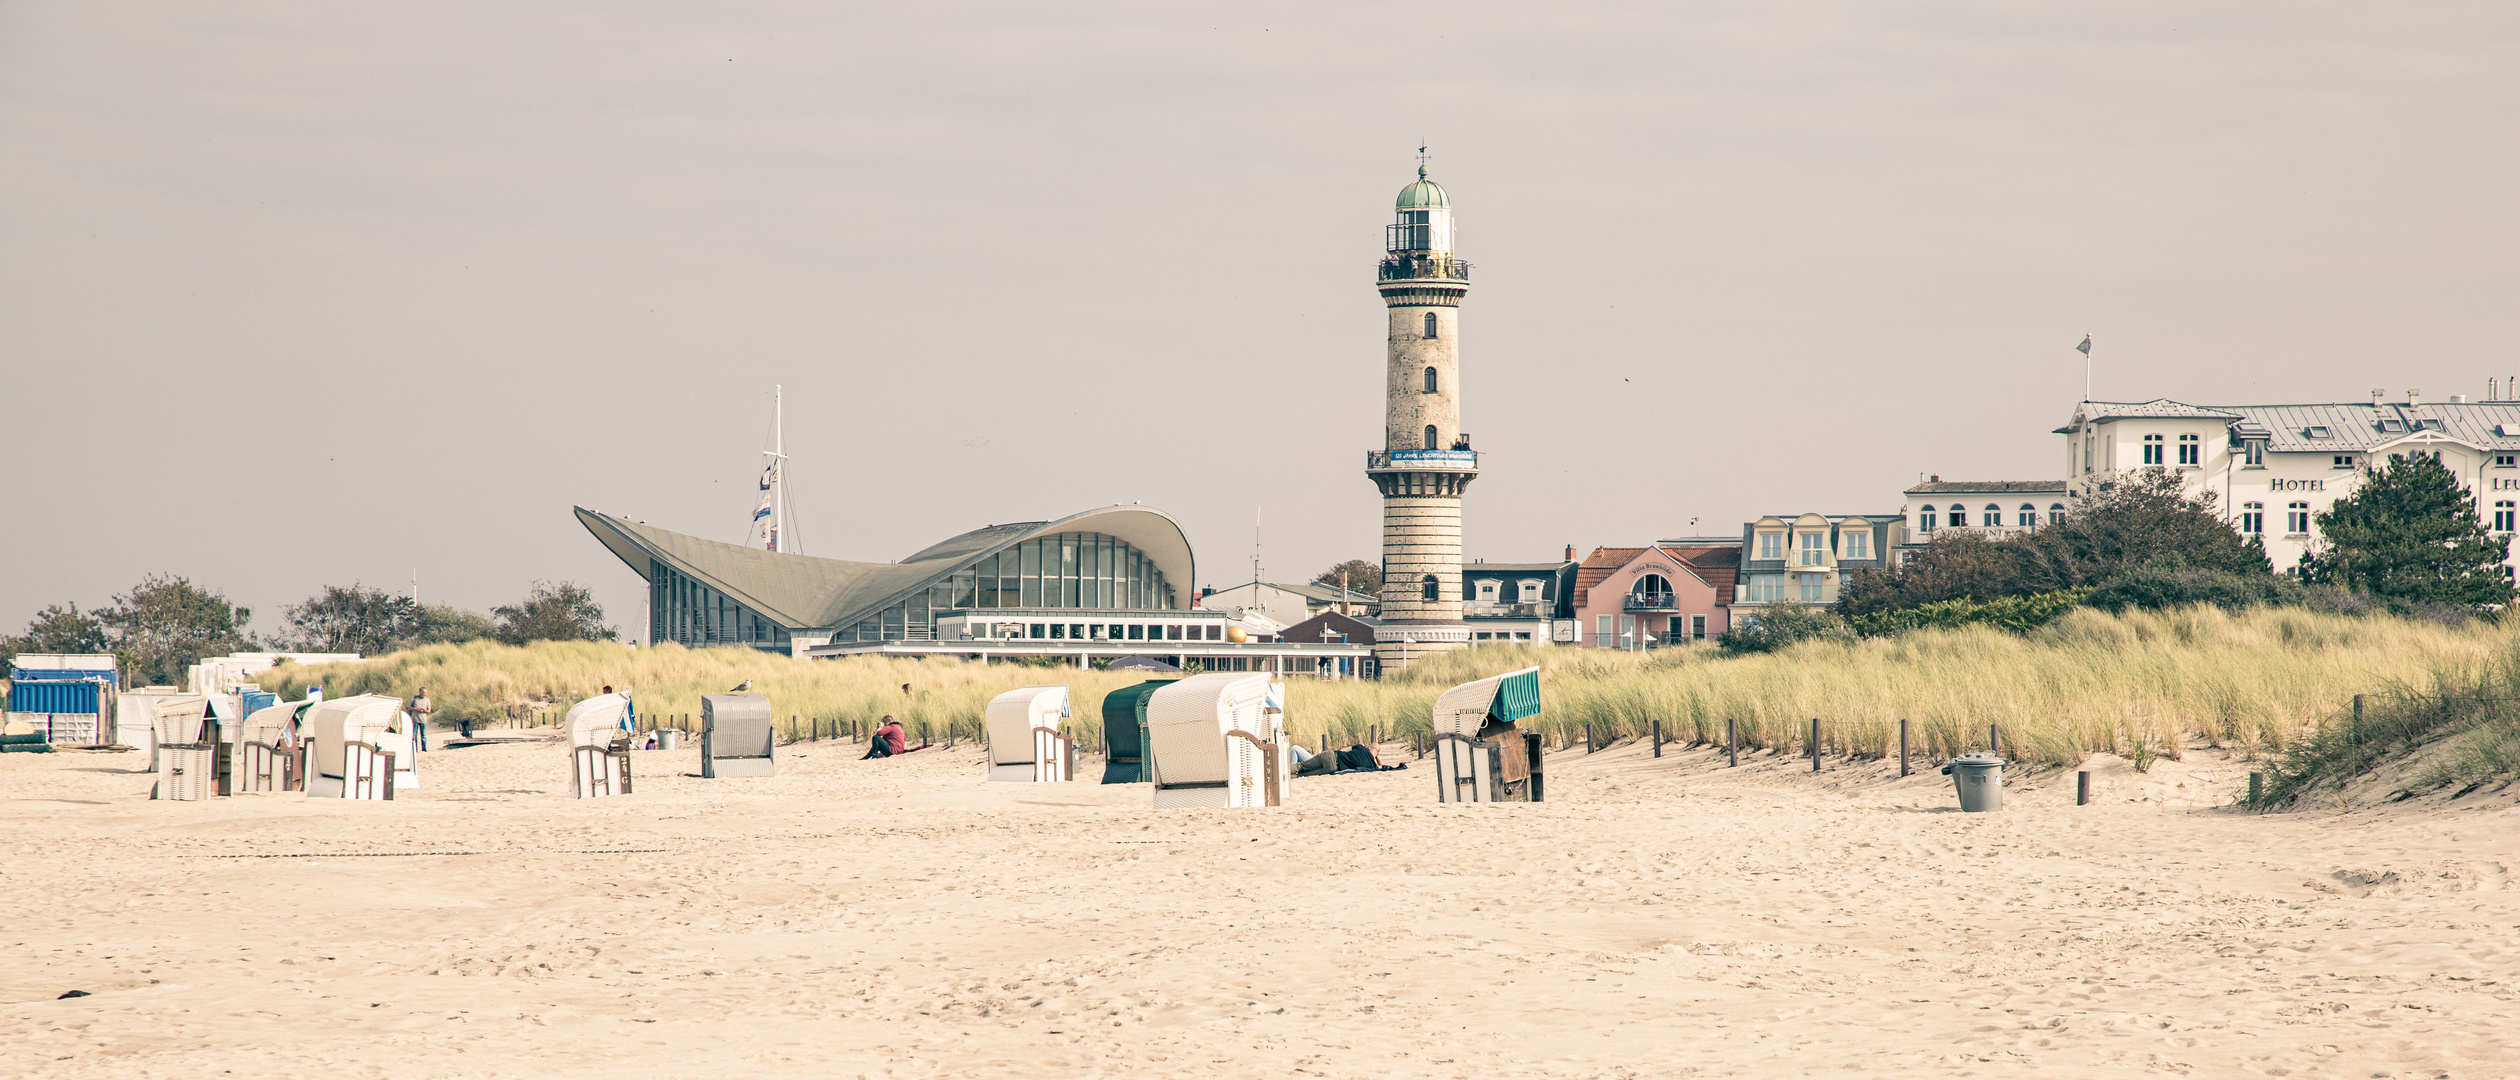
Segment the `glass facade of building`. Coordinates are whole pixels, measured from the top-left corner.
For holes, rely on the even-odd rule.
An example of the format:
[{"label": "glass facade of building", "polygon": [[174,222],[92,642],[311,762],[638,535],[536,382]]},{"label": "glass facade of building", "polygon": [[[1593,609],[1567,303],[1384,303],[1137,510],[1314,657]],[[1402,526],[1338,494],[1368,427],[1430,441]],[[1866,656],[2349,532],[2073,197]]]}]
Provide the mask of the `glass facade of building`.
[{"label": "glass facade of building", "polygon": [[651,642],[673,642],[692,647],[742,645],[785,651],[789,648],[789,631],[703,583],[677,572],[660,560],[652,564],[650,587]]},{"label": "glass facade of building", "polygon": [[1168,610],[1174,608],[1174,587],[1147,557],[1126,542],[1098,533],[1059,533],[1022,541],[934,584],[925,591],[863,619],[853,627],[839,628],[833,643],[933,639],[935,613],[953,610],[1009,608],[1046,609]]},{"label": "glass facade of building", "polygon": [[[1124,541],[1099,533],[1062,533],[1023,541],[833,634],[833,643],[934,639],[938,612],[978,609],[1070,609],[1132,611],[1173,610],[1176,589],[1145,555]],[[649,640],[693,647],[740,645],[788,652],[790,631],[722,593],[658,560],[651,565]]]}]

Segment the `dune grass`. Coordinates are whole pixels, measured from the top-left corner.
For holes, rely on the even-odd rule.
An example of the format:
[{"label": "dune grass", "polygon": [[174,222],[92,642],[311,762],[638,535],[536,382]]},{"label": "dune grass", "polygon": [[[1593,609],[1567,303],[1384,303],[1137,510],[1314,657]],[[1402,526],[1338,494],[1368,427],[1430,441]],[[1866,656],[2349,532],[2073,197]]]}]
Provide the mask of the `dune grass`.
[{"label": "dune grass", "polygon": [[[1650,653],[1506,645],[1438,655],[1381,682],[1290,680],[1289,727],[1306,744],[1360,740],[1373,728],[1396,741],[1423,734],[1434,697],[1453,683],[1534,664],[1543,668],[1545,711],[1535,724],[1561,745],[1582,743],[1587,724],[1598,741],[1643,737],[1657,719],[1667,740],[1719,744],[1734,719],[1745,750],[1805,753],[1810,719],[1821,718],[1823,753],[1878,757],[1896,754],[1897,721],[1910,721],[1912,751],[1929,761],[1984,747],[1989,723],[2001,725],[2008,758],[2063,765],[2094,751],[2176,757],[2192,738],[2254,751],[2281,751],[2358,694],[2431,683],[2443,673],[2478,670],[2514,654],[2520,632],[2481,622],[2459,628],[2382,616],[2345,616],[2271,607],[2237,614],[2201,607],[2165,612],[2078,610],[2026,635],[1971,626],[1848,643],[1809,642],[1772,654],[1731,657],[1701,647]],[[366,692],[406,695],[426,684],[444,717],[502,718],[518,706],[562,707],[607,685],[632,689],[647,717],[697,715],[699,694],[724,691],[748,678],[800,732],[816,719],[862,722],[890,714],[935,738],[975,738],[984,702],[1005,689],[1037,683],[1069,683],[1081,734],[1092,745],[1103,694],[1141,678],[1090,670],[877,658],[814,662],[739,649],[627,648],[613,644],[543,643],[521,648],[480,642],[418,649],[355,665],[278,668],[265,683],[292,696],[314,681],[333,695]]]}]

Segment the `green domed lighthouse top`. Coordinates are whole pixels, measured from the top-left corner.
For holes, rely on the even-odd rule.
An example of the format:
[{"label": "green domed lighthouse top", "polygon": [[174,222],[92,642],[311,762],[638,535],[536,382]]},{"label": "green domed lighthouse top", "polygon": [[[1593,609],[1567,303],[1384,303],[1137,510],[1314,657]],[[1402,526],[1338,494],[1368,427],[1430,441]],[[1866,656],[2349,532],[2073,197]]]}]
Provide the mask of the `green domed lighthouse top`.
[{"label": "green domed lighthouse top", "polygon": [[1418,171],[1419,179],[1404,187],[1396,200],[1396,210],[1449,209],[1448,195],[1441,186],[1427,179],[1427,168],[1422,164]]}]

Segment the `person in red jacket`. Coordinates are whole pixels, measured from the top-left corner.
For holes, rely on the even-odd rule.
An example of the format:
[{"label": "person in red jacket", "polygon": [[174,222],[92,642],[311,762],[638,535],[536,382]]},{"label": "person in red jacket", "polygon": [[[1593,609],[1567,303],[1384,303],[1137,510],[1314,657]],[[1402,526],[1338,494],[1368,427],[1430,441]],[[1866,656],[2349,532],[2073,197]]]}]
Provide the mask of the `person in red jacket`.
[{"label": "person in red jacket", "polygon": [[893,756],[907,752],[905,732],[900,724],[891,716],[887,715],[883,719],[870,740],[870,748],[861,760]]}]

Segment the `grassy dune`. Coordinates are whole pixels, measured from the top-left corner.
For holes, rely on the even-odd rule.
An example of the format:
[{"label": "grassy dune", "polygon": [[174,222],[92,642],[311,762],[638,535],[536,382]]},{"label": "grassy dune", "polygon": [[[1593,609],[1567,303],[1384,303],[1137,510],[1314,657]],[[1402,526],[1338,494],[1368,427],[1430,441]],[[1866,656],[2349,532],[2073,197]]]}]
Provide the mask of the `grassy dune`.
[{"label": "grassy dune", "polygon": [[[1498,645],[1437,657],[1382,683],[1290,681],[1289,725],[1304,742],[1355,740],[1376,724],[1391,738],[1423,732],[1434,697],[1452,683],[1532,664],[1542,665],[1546,709],[1537,726],[1559,739],[1579,743],[1587,723],[1599,739],[1639,737],[1659,718],[1666,738],[1716,744],[1733,718],[1746,748],[1803,752],[1810,718],[1822,718],[1825,750],[1873,757],[1896,753],[1896,721],[1909,719],[1913,750],[1931,760],[1983,747],[1988,723],[2002,724],[2008,757],[2063,764],[2094,750],[2174,756],[2191,735],[2251,749],[2278,750],[2361,694],[2433,682],[2445,672],[2475,671],[2515,654],[2520,630],[2266,609],[2239,614],[2197,609],[2117,615],[2082,609],[2025,636],[1978,628],[1922,632],[1854,644],[1808,643],[1777,654],[1729,658],[1701,648],[1640,655],[1582,649]],[[357,665],[278,669],[264,684],[292,696],[313,681],[331,693],[407,694],[426,684],[444,716],[500,717],[519,705],[563,706],[608,684],[635,690],[644,715],[697,714],[699,696],[751,679],[782,717],[867,720],[890,714],[936,735],[973,736],[987,698],[1012,687],[1050,681],[1070,684],[1079,719],[1098,719],[1102,694],[1139,679],[1087,670],[886,659],[807,661],[742,650],[548,643],[522,648],[477,643],[416,649]]]}]

